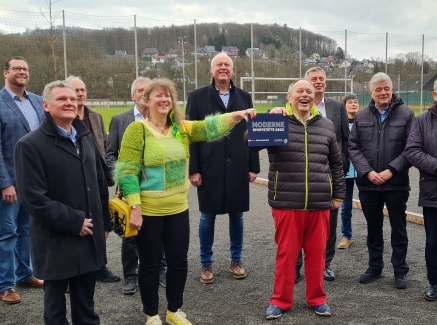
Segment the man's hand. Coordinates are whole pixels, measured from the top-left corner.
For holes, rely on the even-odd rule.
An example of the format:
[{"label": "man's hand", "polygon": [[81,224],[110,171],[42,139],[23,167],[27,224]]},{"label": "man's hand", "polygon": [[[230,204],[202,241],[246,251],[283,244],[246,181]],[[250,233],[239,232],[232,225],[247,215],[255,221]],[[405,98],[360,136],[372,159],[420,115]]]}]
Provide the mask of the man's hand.
[{"label": "man's hand", "polygon": [[286,108],[282,107],[276,107],[269,111],[270,114],[282,114],[284,116],[288,116],[289,114],[289,113]]},{"label": "man's hand", "polygon": [[192,185],[196,187],[198,187],[202,186],[202,178],[200,173],[194,173],[189,176],[189,179]]},{"label": "man's hand", "polygon": [[12,185],[9,186],[2,189],[2,199],[5,203],[10,204],[16,204],[17,202],[17,197],[15,187]]},{"label": "man's hand", "polygon": [[257,174],[253,172],[249,172],[249,182],[254,182],[257,177]]},{"label": "man's hand", "polygon": [[82,228],[79,234],[79,235],[83,237],[88,235],[92,235],[93,233],[90,228],[94,227],[93,226],[92,221],[92,219],[89,219],[85,218],[84,221]]},{"label": "man's hand", "polygon": [[331,206],[331,210],[335,210],[340,208],[342,206],[343,202],[342,202],[332,199]]},{"label": "man's hand", "polygon": [[141,208],[138,204],[137,208],[131,209],[130,220],[130,224],[131,228],[135,229],[140,230],[143,222],[143,220],[141,212]]},{"label": "man's hand", "polygon": [[379,173],[379,176],[383,179],[385,180],[383,181],[388,181],[389,179],[393,177],[393,176],[392,172],[388,169],[385,170]]},{"label": "man's hand", "polygon": [[[374,171],[372,171],[367,174],[367,177],[373,184],[377,185],[381,185],[385,183],[385,179],[379,174]],[[390,173],[391,175],[391,172]]]},{"label": "man's hand", "polygon": [[109,231],[105,231],[105,240],[106,240],[109,234]]}]

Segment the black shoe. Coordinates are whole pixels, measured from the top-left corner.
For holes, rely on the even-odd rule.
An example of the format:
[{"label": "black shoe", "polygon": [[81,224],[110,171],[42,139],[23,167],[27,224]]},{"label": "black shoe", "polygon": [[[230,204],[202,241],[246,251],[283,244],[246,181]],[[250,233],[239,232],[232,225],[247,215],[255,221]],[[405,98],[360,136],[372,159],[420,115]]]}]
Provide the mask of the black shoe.
[{"label": "black shoe", "polygon": [[130,276],[126,278],[125,279],[122,289],[122,293],[126,295],[132,295],[136,292],[137,278],[136,276]]},{"label": "black shoe", "polygon": [[159,274],[159,284],[163,287],[165,288],[166,286],[166,272],[163,272]]},{"label": "black shoe", "polygon": [[427,290],[425,293],[424,298],[428,301],[436,301],[437,299],[437,285],[431,285]]},{"label": "black shoe", "polygon": [[401,273],[396,273],[394,276],[394,283],[396,288],[399,289],[404,289],[408,287],[408,280],[405,274]]},{"label": "black shoe", "polygon": [[324,280],[329,281],[334,281],[335,279],[335,275],[333,270],[331,270],[329,266],[327,266],[324,271]]},{"label": "black shoe", "polygon": [[376,280],[377,279],[382,277],[382,270],[374,270],[370,268],[368,268],[365,273],[363,273],[360,277],[359,282],[364,283],[370,283]]},{"label": "black shoe", "polygon": [[294,283],[296,284],[300,281],[302,277],[300,273],[301,272],[296,272],[295,275],[295,281]]},{"label": "black shoe", "polygon": [[115,282],[120,281],[120,277],[114,274],[105,266],[106,267],[102,267],[97,273],[96,278],[98,281],[105,282]]}]

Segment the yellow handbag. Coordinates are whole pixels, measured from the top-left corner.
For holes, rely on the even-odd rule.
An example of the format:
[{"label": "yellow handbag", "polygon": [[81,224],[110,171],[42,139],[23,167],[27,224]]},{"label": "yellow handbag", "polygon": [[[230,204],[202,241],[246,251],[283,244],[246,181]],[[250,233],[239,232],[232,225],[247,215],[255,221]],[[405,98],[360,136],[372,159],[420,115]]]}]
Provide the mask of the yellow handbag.
[{"label": "yellow handbag", "polygon": [[119,190],[118,185],[113,198],[109,200],[109,209],[110,213],[111,221],[110,221],[113,232],[122,238],[126,238],[138,235],[138,230],[131,228],[130,223],[130,208],[127,202],[123,196],[123,192]]}]

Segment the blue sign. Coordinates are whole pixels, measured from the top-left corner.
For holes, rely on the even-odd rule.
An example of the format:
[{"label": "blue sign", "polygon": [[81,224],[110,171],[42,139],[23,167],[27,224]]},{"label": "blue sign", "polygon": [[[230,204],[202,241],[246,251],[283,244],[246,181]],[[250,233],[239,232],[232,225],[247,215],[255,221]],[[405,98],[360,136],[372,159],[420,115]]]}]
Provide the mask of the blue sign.
[{"label": "blue sign", "polygon": [[257,114],[256,118],[252,121],[249,117],[248,124],[248,146],[284,146],[288,144],[289,135],[288,130],[288,118],[283,116],[282,114],[270,114]]}]

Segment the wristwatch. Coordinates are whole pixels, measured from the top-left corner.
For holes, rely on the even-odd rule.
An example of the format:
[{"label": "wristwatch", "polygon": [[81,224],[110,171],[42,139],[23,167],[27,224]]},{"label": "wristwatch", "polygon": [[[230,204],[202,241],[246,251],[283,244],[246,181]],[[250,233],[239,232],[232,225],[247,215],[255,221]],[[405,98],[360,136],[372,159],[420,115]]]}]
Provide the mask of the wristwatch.
[{"label": "wristwatch", "polygon": [[131,210],[132,210],[139,206],[138,204],[136,205],[131,206]]}]

